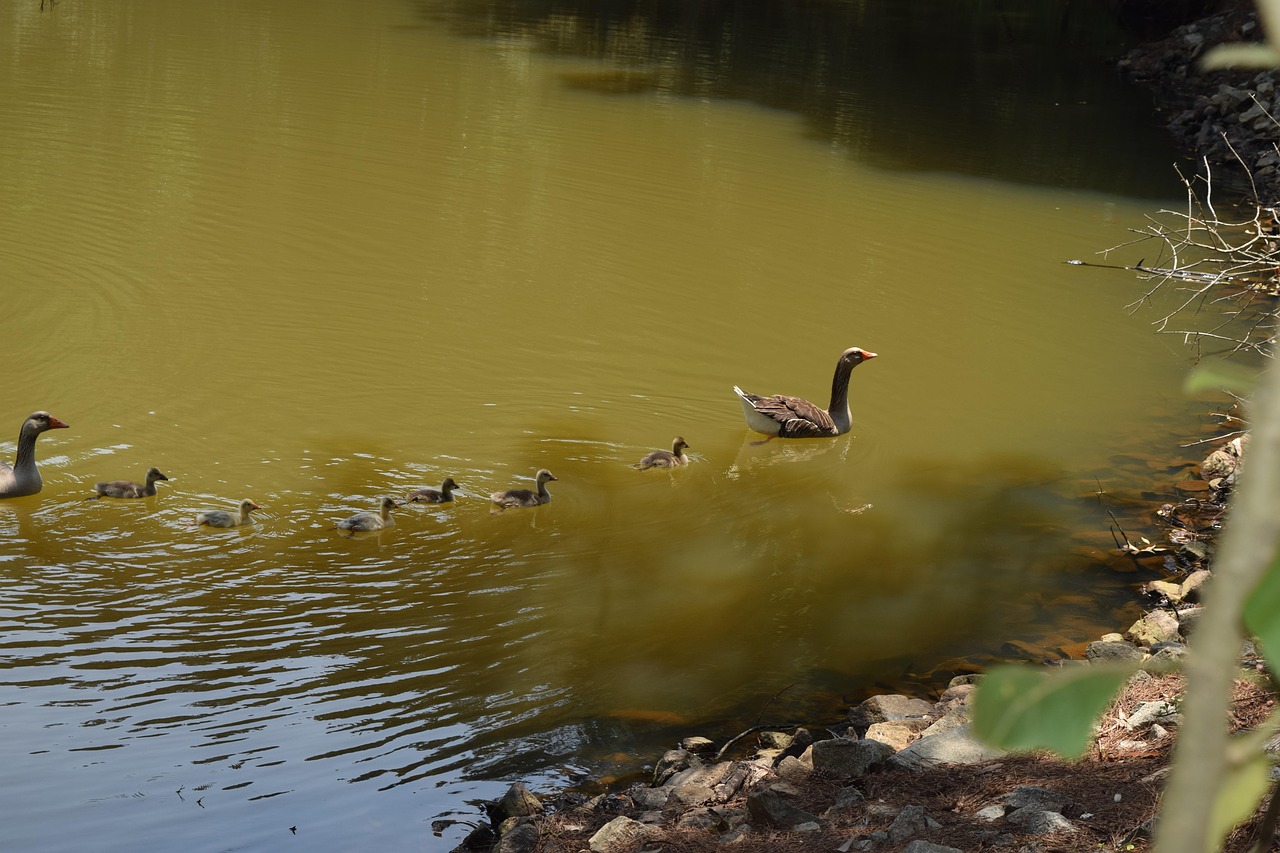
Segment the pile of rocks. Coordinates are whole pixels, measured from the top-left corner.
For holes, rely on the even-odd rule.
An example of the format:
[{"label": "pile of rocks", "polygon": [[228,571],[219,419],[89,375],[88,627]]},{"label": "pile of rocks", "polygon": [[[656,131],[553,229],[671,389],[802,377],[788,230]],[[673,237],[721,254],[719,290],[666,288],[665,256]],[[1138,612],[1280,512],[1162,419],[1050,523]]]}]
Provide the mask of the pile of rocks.
[{"label": "pile of rocks", "polygon": [[[965,814],[913,804],[889,804],[864,792],[876,774],[909,770],[913,776],[941,767],[985,763],[984,769],[998,774],[1004,753],[977,740],[970,731],[970,702],[977,676],[959,676],[936,702],[902,695],[874,696],[850,710],[844,732],[817,739],[807,730],[761,732],[753,756],[737,760],[716,760],[709,739],[690,737],[657,761],[651,782],[576,803],[561,801],[550,810],[519,782],[488,809],[491,823],[478,829],[458,850],[491,850],[500,853],[532,853],[536,850],[589,850],[593,853],[627,853],[638,850],[659,850],[682,834],[695,833],[717,844],[749,849],[753,842],[780,833],[827,844],[838,832],[840,852],[904,850],[914,853],[948,853],[957,821],[982,825],[981,842],[1020,850],[1046,834],[1078,832],[1077,823],[1108,807],[1112,791],[1090,792],[1096,803],[1043,786],[1018,785],[963,810]],[[1136,743],[1163,736],[1178,717],[1169,703],[1147,702],[1122,713]],[[812,795],[814,780],[828,781],[829,801],[815,810]],[[1123,639],[1111,641],[1138,648]]]},{"label": "pile of rocks", "polygon": [[1207,159],[1216,183],[1228,179],[1253,201],[1268,205],[1280,200],[1280,156],[1275,147],[1280,133],[1280,71],[1249,69],[1202,70],[1199,63],[1206,51],[1217,45],[1259,42],[1263,36],[1252,3],[1236,2],[1225,12],[1179,27],[1166,38],[1137,48],[1120,61],[1121,69],[1153,91],[1161,109],[1172,115],[1167,125],[1181,146],[1196,159]]}]

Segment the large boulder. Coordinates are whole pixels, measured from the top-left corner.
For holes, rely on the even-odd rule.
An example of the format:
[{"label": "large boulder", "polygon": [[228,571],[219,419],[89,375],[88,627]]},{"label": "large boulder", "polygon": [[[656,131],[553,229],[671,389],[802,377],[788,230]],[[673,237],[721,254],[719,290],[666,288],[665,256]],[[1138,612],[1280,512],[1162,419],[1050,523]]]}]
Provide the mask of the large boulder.
[{"label": "large boulder", "polygon": [[881,764],[895,752],[893,747],[875,740],[855,740],[844,738],[836,738],[814,742],[811,753],[814,773],[839,778],[851,778],[864,775],[873,767]]},{"label": "large boulder", "polygon": [[848,714],[851,724],[860,730],[864,730],[874,723],[896,720],[913,719],[933,719],[936,715],[934,704],[929,701],[899,694],[885,694],[871,697],[851,709]]},{"label": "large boulder", "polygon": [[969,723],[935,735],[922,738],[891,757],[889,764],[907,769],[920,770],[947,764],[969,764],[978,763],[1003,756],[1005,752],[982,742],[973,735]]},{"label": "large boulder", "polygon": [[1139,645],[1150,646],[1168,642],[1176,642],[1181,641],[1178,618],[1172,613],[1165,610],[1153,610],[1145,614],[1132,625],[1126,633],[1129,638]]}]

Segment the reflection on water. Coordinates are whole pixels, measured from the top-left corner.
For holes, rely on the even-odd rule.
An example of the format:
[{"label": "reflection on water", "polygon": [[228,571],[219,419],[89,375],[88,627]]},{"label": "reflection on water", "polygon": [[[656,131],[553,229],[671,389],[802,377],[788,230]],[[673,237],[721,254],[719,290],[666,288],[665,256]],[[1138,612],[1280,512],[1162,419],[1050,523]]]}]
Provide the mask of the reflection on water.
[{"label": "reflection on water", "polygon": [[[820,722],[875,688],[924,689],[952,673],[1011,655],[1059,655],[1124,622],[1135,572],[1108,557],[1105,494],[1137,530],[1151,472],[1111,461],[1121,441],[1135,454],[1181,433],[1183,356],[1122,311],[1137,283],[1083,278],[1060,260],[1117,242],[1148,205],[1070,187],[1131,187],[1143,142],[1076,164],[1055,141],[1078,125],[1023,123],[1016,165],[974,159],[999,123],[954,124],[957,159],[899,145],[906,126],[887,83],[860,85],[833,28],[817,25],[788,52],[729,21],[707,33],[645,27],[623,53],[611,28],[601,51],[539,54],[529,23],[477,40],[467,18],[439,19],[410,4],[276,3],[269,8],[139,2],[122,6],[14,4],[0,12],[0,202],[0,270],[13,286],[0,321],[0,357],[7,369],[0,453],[27,413],[46,408],[75,426],[41,439],[42,495],[0,503],[0,649],[7,661],[0,777],[14,850],[274,849],[301,840],[311,849],[420,849],[432,817],[498,793],[515,777],[546,780],[628,749],[642,762],[677,735],[734,733],[762,709]],[[833,441],[761,443],[744,428],[732,385],[824,399],[836,354],[855,344],[881,353],[852,378],[853,432]],[[457,503],[398,507],[394,528],[347,538],[335,521],[451,475],[463,487]],[[556,472],[549,506],[492,514],[484,495],[529,481],[541,466]],[[155,498],[87,501],[94,484],[154,467],[172,478]],[[680,433],[694,448],[688,468],[640,472],[629,466]],[[193,527],[194,512],[251,499],[262,506],[243,529]],[[906,22],[876,6],[846,36],[900,32]],[[1123,94],[1090,103],[1109,117],[1133,113]],[[724,74],[706,73],[714,33],[723,47]],[[957,101],[988,89],[968,71]],[[658,45],[652,70],[632,65]]]},{"label": "reflection on water", "polygon": [[889,3],[749,4],[719,2],[594,4],[563,0],[477,3],[428,0],[425,13],[465,33],[525,41],[543,51],[608,60],[612,67],[564,72],[561,80],[571,88],[611,95],[673,94],[685,97],[739,99],[803,114],[810,134],[881,168],[951,172],[1057,186],[1163,196],[1175,153],[1169,135],[1149,118],[1145,96],[1119,78],[1112,62],[1141,31],[1157,37],[1194,13],[1185,3],[1143,10],[1153,20],[1140,20],[1116,4],[1040,3],[1034,9],[976,2],[936,3],[920,0]]}]

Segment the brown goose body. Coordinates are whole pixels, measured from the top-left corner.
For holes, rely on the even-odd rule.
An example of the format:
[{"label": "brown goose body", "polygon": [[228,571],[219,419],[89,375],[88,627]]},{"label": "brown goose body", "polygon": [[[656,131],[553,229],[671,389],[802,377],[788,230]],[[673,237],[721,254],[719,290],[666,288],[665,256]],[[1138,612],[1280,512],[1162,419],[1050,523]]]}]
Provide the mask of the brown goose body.
[{"label": "brown goose body", "polygon": [[390,514],[390,510],[400,505],[395,500],[389,497],[383,497],[381,501],[377,512],[368,511],[358,513],[336,523],[335,527],[352,532],[378,530],[394,525],[394,520]]},{"label": "brown goose body", "polygon": [[678,436],[673,440],[672,451],[660,450],[654,451],[648,454],[632,467],[642,470],[647,470],[653,468],[670,468],[683,466],[688,463],[688,458],[684,451],[689,446],[683,437]]},{"label": "brown goose body", "polygon": [[170,479],[153,466],[146,473],[145,483],[139,483],[123,480],[95,483],[95,490],[97,494],[90,499],[105,497],[122,498],[139,498],[157,495],[156,481]]},{"label": "brown goose body", "polygon": [[831,401],[826,410],[803,398],[783,395],[763,396],[747,393],[735,385],[734,391],[738,394],[747,424],[752,429],[763,434],[785,438],[810,438],[838,436],[849,432],[852,424],[848,401],[848,384],[853,368],[864,361],[877,357],[876,353],[866,351],[854,346],[842,353],[837,363],[833,379]]},{"label": "brown goose body", "polygon": [[542,505],[550,502],[551,496],[546,487],[547,481],[554,481],[558,479],[548,469],[542,469],[537,472],[536,479],[537,490],[521,489],[514,489],[493,493],[490,500],[500,508],[531,507]]},{"label": "brown goose body", "polygon": [[227,528],[245,525],[251,522],[250,512],[261,507],[253,501],[247,499],[240,502],[237,513],[221,510],[210,510],[198,512],[195,516],[195,524],[219,528]]},{"label": "brown goose body", "polygon": [[20,430],[15,461],[12,466],[4,462],[0,462],[0,498],[20,497],[39,493],[42,488],[42,480],[35,461],[35,446],[37,438],[44,432],[54,429],[69,428],[67,424],[54,417],[47,412],[40,411],[32,414],[25,420]]},{"label": "brown goose body", "polygon": [[459,488],[452,477],[446,477],[442,484],[440,489],[428,488],[420,489],[410,493],[405,499],[409,502],[438,503],[454,502],[453,491]]}]

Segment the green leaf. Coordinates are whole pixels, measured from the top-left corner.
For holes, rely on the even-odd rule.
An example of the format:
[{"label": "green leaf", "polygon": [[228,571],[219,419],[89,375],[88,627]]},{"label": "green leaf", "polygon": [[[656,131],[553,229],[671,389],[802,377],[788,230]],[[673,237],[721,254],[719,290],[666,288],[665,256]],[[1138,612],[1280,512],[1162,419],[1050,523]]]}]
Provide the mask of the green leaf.
[{"label": "green leaf", "polygon": [[1270,760],[1266,753],[1257,751],[1243,764],[1229,769],[1223,782],[1216,791],[1209,820],[1206,851],[1221,850],[1221,842],[1236,825],[1253,814],[1270,786]]},{"label": "green leaf", "polygon": [[1184,384],[1184,391],[1188,394],[1222,390],[1241,396],[1248,396],[1253,392],[1258,380],[1258,373],[1239,364],[1219,359],[1203,359],[1189,374]]},{"label": "green leaf", "polygon": [[1248,631],[1258,639],[1264,654],[1273,671],[1280,671],[1280,597],[1280,557],[1272,561],[1271,566],[1245,602],[1244,611],[1244,620]]},{"label": "green leaf", "polygon": [[1055,670],[1012,665],[993,668],[982,679],[974,697],[973,720],[974,732],[992,745],[1011,750],[1049,749],[1069,759],[1081,757],[1090,746],[1095,722],[1133,671],[1134,666],[1110,666],[1094,664]]},{"label": "green leaf", "polygon": [[1206,52],[1201,62],[1203,70],[1215,70],[1234,67],[1257,68],[1273,68],[1280,65],[1280,52],[1269,46],[1258,44],[1232,44],[1217,46]]}]

